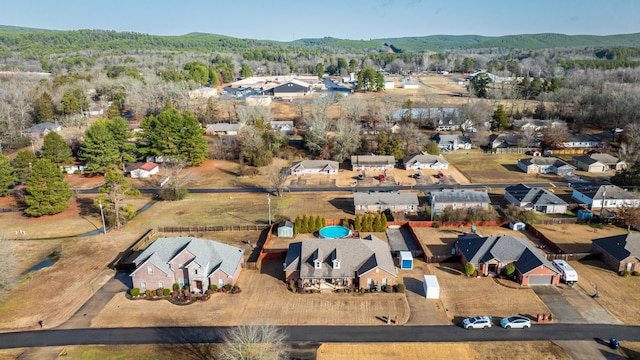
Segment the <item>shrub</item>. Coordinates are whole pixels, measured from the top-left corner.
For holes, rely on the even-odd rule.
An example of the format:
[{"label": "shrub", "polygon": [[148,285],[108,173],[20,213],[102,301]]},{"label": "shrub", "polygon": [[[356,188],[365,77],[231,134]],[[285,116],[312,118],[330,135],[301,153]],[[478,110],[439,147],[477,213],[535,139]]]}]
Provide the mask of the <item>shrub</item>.
[{"label": "shrub", "polygon": [[138,288],[132,288],[130,291],[130,295],[134,297],[136,297],[140,295],[140,289]]},{"label": "shrub", "polygon": [[147,290],[146,289],[145,294],[147,297],[151,296],[151,290]]},{"label": "shrub", "polygon": [[505,277],[511,278],[515,272],[515,265],[512,264],[514,263],[508,263],[503,269],[503,273]]},{"label": "shrub", "polygon": [[189,291],[190,291],[190,286],[188,285],[184,285],[184,290]]},{"label": "shrub", "polygon": [[295,285],[294,284],[290,284],[289,286],[289,290],[294,293],[296,293],[297,289]]},{"label": "shrub", "polygon": [[404,293],[405,291],[405,285],[402,283],[398,283],[396,287],[398,293]]},{"label": "shrub", "polygon": [[218,290],[218,286],[214,284],[210,285],[209,289],[213,292],[217,292]]},{"label": "shrub", "polygon": [[180,289],[180,287],[178,283],[174,283],[172,287],[173,291],[179,291]]},{"label": "shrub", "polygon": [[158,296],[162,296],[163,293],[164,295],[164,290],[163,288],[159,288],[155,290],[155,294]]},{"label": "shrub", "polygon": [[632,274],[632,276],[639,276],[640,274],[640,272],[638,271],[633,271]]},{"label": "shrub", "polygon": [[157,296],[156,295],[156,290],[151,290],[150,292],[150,296],[153,297]]},{"label": "shrub", "polygon": [[484,274],[482,270],[477,270],[477,276],[483,276]]},{"label": "shrub", "polygon": [[439,221],[435,221],[433,224],[433,228],[437,228],[436,229],[441,227],[441,225]]},{"label": "shrub", "polygon": [[468,276],[470,276],[474,274],[475,273],[475,269],[473,264],[470,263],[466,263],[464,266],[464,273]]},{"label": "shrub", "polygon": [[627,277],[631,275],[631,272],[628,270],[626,270],[622,272],[621,273],[622,276],[626,276]]},{"label": "shrub", "polygon": [[360,293],[364,294],[365,293],[365,289],[364,288],[360,288],[359,291]]},{"label": "shrub", "polygon": [[170,289],[163,289],[163,296],[167,297],[169,296],[171,292]]},{"label": "shrub", "polygon": [[223,288],[225,288],[227,292],[231,291],[232,287],[232,285],[231,284],[227,284],[223,286],[225,287]]}]

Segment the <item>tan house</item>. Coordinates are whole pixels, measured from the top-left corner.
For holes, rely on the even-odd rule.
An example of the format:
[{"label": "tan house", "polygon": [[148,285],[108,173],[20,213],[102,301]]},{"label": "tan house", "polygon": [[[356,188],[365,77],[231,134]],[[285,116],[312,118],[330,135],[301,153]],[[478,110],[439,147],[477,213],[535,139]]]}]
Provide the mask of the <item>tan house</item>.
[{"label": "tan house", "polygon": [[496,276],[502,273],[504,267],[511,263],[515,266],[515,272],[516,280],[523,286],[538,285],[555,285],[559,284],[561,274],[545,257],[526,240],[511,236],[499,236],[481,237],[475,233],[459,235],[455,245],[457,254],[461,256],[462,264],[472,263],[476,271],[481,271],[484,276]]},{"label": "tan house", "polygon": [[330,290],[342,288],[369,288],[380,286],[396,284],[397,271],[387,243],[371,235],[361,239],[306,239],[300,242],[290,243],[284,264],[285,278],[288,284],[293,284],[302,289],[323,289]]},{"label": "tan house", "polygon": [[393,156],[379,155],[352,155],[351,160],[352,170],[357,171],[375,170],[380,171],[389,170],[394,168],[395,164],[395,159]]},{"label": "tan house", "polygon": [[432,191],[428,197],[433,212],[438,214],[447,207],[451,207],[454,209],[458,209],[462,208],[466,209],[477,208],[488,209],[490,202],[488,192],[469,190],[444,189],[439,191]]},{"label": "tan house", "polygon": [[265,95],[250,95],[252,96],[248,96],[245,100],[245,103],[250,106],[268,106],[271,104],[272,100],[271,96]]},{"label": "tan house", "polygon": [[615,170],[617,171],[626,168],[626,163],[611,155],[599,153],[595,153],[591,154],[578,156],[572,158],[572,163],[577,169],[589,172],[605,172],[611,170]]},{"label": "tan house", "polygon": [[416,193],[396,192],[356,192],[354,195],[354,206],[356,215],[369,212],[381,212],[387,210],[394,212],[416,213],[418,209],[419,201]]},{"label": "tan house", "polygon": [[130,275],[132,279],[133,286],[143,291],[148,289],[153,290],[160,288],[171,289],[174,283],[181,287],[188,286],[192,292],[203,292],[213,285],[220,287],[228,284],[235,285],[241,270],[245,250],[211,240],[205,240],[192,237],[177,237],[175,238],[160,238],[156,240],[135,258],[133,262],[136,268]]},{"label": "tan house", "polygon": [[291,175],[319,174],[330,175],[338,173],[339,167],[339,163],[335,161],[327,160],[304,160],[299,162],[292,166],[289,170]]},{"label": "tan house", "polygon": [[640,234],[624,234],[614,236],[596,239],[592,241],[591,254],[598,254],[602,256],[602,261],[615,271],[620,272],[627,272],[640,271]]}]

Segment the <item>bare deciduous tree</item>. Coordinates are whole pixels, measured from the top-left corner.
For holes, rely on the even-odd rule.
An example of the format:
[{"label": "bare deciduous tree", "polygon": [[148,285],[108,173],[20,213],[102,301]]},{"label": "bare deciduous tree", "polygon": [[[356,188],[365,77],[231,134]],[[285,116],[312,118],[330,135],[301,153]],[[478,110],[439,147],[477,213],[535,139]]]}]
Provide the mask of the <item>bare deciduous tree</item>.
[{"label": "bare deciduous tree", "polygon": [[286,183],[288,175],[286,169],[280,167],[275,165],[270,165],[267,170],[267,179],[269,183],[274,189],[278,197],[281,197],[285,188]]},{"label": "bare deciduous tree", "polygon": [[287,356],[285,341],[286,337],[282,331],[274,326],[266,325],[245,325],[236,327],[230,329],[223,337],[224,342],[220,349],[219,358],[222,360],[244,360],[248,359],[257,360],[278,360],[283,359]]},{"label": "bare deciduous tree", "polygon": [[197,180],[197,178],[191,171],[185,170],[186,162],[182,161],[175,161],[177,162],[165,163],[162,166],[163,177],[162,175],[160,178],[159,188],[160,186],[159,197],[163,200],[169,200],[171,201],[183,199],[188,193],[187,186]]}]

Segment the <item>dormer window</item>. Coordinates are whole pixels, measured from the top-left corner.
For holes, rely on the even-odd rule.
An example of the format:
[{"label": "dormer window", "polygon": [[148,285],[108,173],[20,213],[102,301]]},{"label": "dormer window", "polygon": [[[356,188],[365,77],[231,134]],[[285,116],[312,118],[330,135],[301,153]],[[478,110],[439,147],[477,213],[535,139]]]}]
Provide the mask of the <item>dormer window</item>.
[{"label": "dormer window", "polygon": [[314,268],[317,269],[321,269],[321,261],[317,259],[315,260],[314,261]]},{"label": "dormer window", "polygon": [[178,268],[181,269],[185,268],[184,267],[184,264],[179,264]]},{"label": "dormer window", "polygon": [[336,260],[331,261],[333,262],[333,269],[340,269],[340,261],[336,259]]},{"label": "dormer window", "polygon": [[198,269],[195,269],[194,272],[197,276],[198,273]]}]

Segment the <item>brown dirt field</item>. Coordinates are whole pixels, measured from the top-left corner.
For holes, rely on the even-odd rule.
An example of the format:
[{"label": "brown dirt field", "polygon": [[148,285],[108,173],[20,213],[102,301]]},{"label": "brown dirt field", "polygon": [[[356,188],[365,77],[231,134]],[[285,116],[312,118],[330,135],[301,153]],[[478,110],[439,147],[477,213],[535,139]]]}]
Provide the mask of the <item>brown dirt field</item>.
[{"label": "brown dirt field", "polygon": [[605,266],[605,264],[597,260],[584,260],[577,262],[570,262],[579,275],[579,280],[576,285],[582,289],[586,294],[594,294],[595,290],[590,284],[596,284],[600,297],[594,300],[625,324],[632,325],[636,325],[640,324],[640,303],[633,301],[624,301],[623,298],[630,299],[640,294],[640,277],[634,276],[625,277],[619,275]]},{"label": "brown dirt field", "polygon": [[65,175],[65,180],[69,185],[73,189],[89,189],[98,187],[104,184],[104,176],[97,176],[89,177],[82,175],[72,174],[74,175]]},{"label": "brown dirt field", "polygon": [[[429,265],[432,274],[437,276],[440,287],[440,298],[447,314],[457,325],[464,318],[479,315],[490,315],[494,317],[494,323],[503,317],[521,314],[534,319],[537,313],[550,312],[544,304],[530,288],[521,288],[518,284],[510,282],[500,282],[488,277],[477,278],[464,276],[460,264],[443,264]],[[484,301],[478,299],[492,299],[492,301]]]},{"label": "brown dirt field", "polygon": [[561,347],[551,342],[542,341],[522,342],[510,342],[478,342],[456,343],[354,343],[325,343],[320,346],[317,353],[317,360],[365,359],[372,360],[403,359],[416,359],[427,358],[433,360],[466,359],[464,360],[524,358],[531,360],[571,359]]},{"label": "brown dirt field", "polygon": [[[242,271],[237,285],[243,290],[238,294],[228,294],[216,293],[208,302],[200,302],[186,306],[177,306],[165,301],[150,302],[143,300],[134,301],[126,299],[122,293],[115,296],[92,321],[92,327],[172,326],[170,325],[191,326],[237,325],[242,324],[303,325],[379,325],[384,323],[377,317],[388,316],[397,316],[401,324],[408,320],[409,310],[404,294],[369,294],[358,296],[351,294],[294,294],[287,290],[282,279],[282,260],[266,261],[263,266],[269,273],[260,273],[256,271]],[[193,317],[194,312],[206,312],[207,316]],[[121,317],[123,313],[128,314],[126,318]]]},{"label": "brown dirt field", "polygon": [[623,234],[626,233],[626,230],[612,225],[590,224],[569,224],[551,225],[537,224],[533,226],[555,243],[563,250],[568,253],[572,253],[589,252],[591,247],[592,240],[599,238]]},{"label": "brown dirt field", "polygon": [[[413,227],[414,231],[425,249],[430,252],[432,256],[450,255],[458,235],[470,232],[471,228],[465,227],[441,228]],[[502,235],[509,235],[521,238],[532,240],[532,237],[526,232],[515,231],[505,227],[483,227],[477,227],[477,233],[483,236]]]}]

